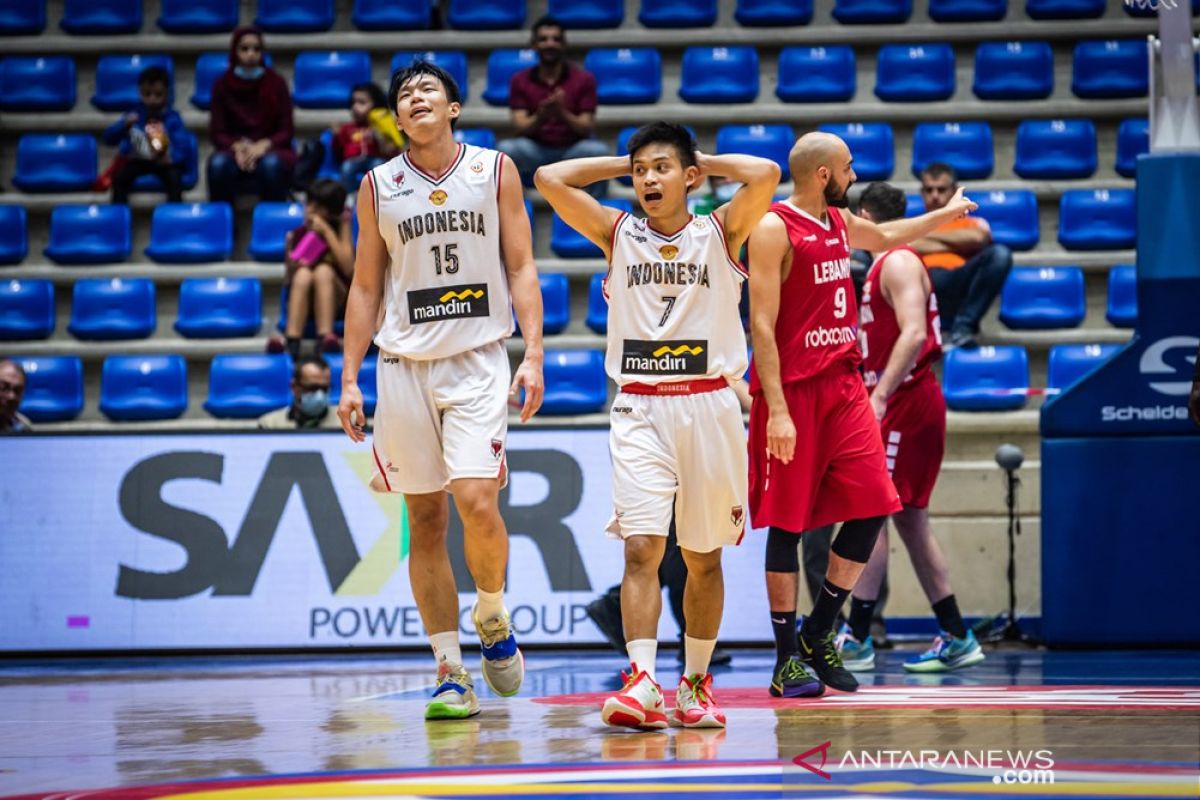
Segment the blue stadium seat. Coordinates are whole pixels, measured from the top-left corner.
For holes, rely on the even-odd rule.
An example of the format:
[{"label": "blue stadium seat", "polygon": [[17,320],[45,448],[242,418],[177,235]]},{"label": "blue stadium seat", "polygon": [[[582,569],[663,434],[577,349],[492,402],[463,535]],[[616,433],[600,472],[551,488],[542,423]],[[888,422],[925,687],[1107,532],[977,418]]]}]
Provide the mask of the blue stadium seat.
[{"label": "blue stadium seat", "polygon": [[213,416],[221,418],[254,418],[271,411],[288,406],[292,403],[291,384],[292,360],[287,354],[221,354],[213,357],[210,368],[208,397],[203,406]]},{"label": "blue stadium seat", "polygon": [[894,142],[892,127],[887,122],[869,123],[824,124],[819,126],[819,130],[837,135],[844,140],[850,149],[853,157],[853,166],[859,181],[876,181],[890,178],[894,170]]},{"label": "blue stadium seat", "polygon": [[93,264],[122,262],[128,260],[132,250],[131,215],[128,205],[60,205],[51,210],[49,242],[44,252],[47,257],[58,264]]},{"label": "blue stadium seat", "polygon": [[0,265],[17,264],[24,260],[28,252],[27,213],[23,206],[9,205],[0,205]]},{"label": "blue stadium seat", "polygon": [[450,27],[462,30],[505,30],[521,28],[524,24],[526,13],[526,0],[450,0],[446,18]]},{"label": "blue stadium seat", "polygon": [[[277,332],[284,333],[287,328],[289,288],[287,284],[281,285],[279,305],[280,313],[276,326]],[[311,314],[302,333],[302,338],[311,339],[316,339],[315,321]],[[334,323],[334,332],[340,336],[344,334],[344,315],[338,315]]]},{"label": "blue stadium seat", "polygon": [[431,6],[428,0],[355,0],[351,17],[354,25],[358,30],[383,31],[421,30],[429,28],[431,23]]},{"label": "blue stadium seat", "polygon": [[1078,19],[1093,18],[1103,16],[1105,10],[1106,0],[1026,0],[1025,9],[1029,17],[1040,20],[1057,19]]},{"label": "blue stadium seat", "polygon": [[41,357],[21,357],[17,359],[26,373],[26,389],[19,411],[35,422],[47,422],[66,421],[76,418],[83,409],[84,401],[82,360],[75,356],[45,356]]},{"label": "blue stadium seat", "polygon": [[[361,363],[358,378],[358,386],[363,397],[364,411],[369,416],[373,415],[376,407],[378,398],[377,383],[377,368],[378,360],[375,356],[368,354]],[[335,405],[340,401],[341,389],[341,379],[344,361],[343,353],[327,353],[320,355],[330,364],[331,384],[329,396],[330,405]]]},{"label": "blue stadium seat", "polygon": [[18,140],[16,172],[12,179],[13,184],[22,191],[30,193],[84,191],[89,189],[96,178],[97,160],[96,140],[89,134],[25,134]]},{"label": "blue stadium seat", "polygon": [[735,18],[738,24],[747,27],[782,27],[806,25],[811,22],[813,14],[813,0],[738,0],[735,12]]},{"label": "blue stadium seat", "polygon": [[13,57],[0,59],[0,111],[69,111],[76,103],[76,73],[74,61],[71,57],[58,56],[36,57]]},{"label": "blue stadium seat", "polygon": [[624,0],[548,0],[548,14],[563,24],[568,30],[585,29],[602,29],[619,27],[624,20],[625,5]]},{"label": "blue stadium seat", "polygon": [[21,280],[16,278],[0,282],[0,341],[45,339],[53,333],[56,321],[54,285],[52,281],[39,279]]},{"label": "blue stadium seat", "polygon": [[239,0],[161,0],[159,17],[157,21],[158,27],[169,33],[184,34],[218,33],[230,31],[238,24],[239,10]]},{"label": "blue stadium seat", "polygon": [[559,334],[569,325],[569,311],[570,301],[569,282],[567,276],[561,273],[543,273],[539,273],[539,278],[544,312],[543,329],[546,334]]},{"label": "blue stadium seat", "polygon": [[716,136],[716,154],[741,153],[771,159],[781,167],[781,180],[786,181],[790,179],[788,164],[788,154],[794,142],[794,136],[791,126],[784,124],[770,125],[726,125],[718,129]]},{"label": "blue stadium seat", "polygon": [[754,101],[759,92],[759,65],[757,51],[751,46],[709,47],[687,47],[683,54],[680,96],[687,103],[746,103]]},{"label": "blue stadium seat", "polygon": [[1134,327],[1137,321],[1138,312],[1136,267],[1132,265],[1115,265],[1109,269],[1106,318],[1113,326],[1124,328]]},{"label": "blue stadium seat", "polygon": [[142,26],[143,17],[142,0],[64,0],[63,15],[60,25],[64,31],[77,35],[105,35],[138,33]]},{"label": "blue stadium seat", "polygon": [[174,325],[175,330],[186,338],[218,338],[254,336],[260,331],[262,320],[262,289],[258,279],[251,277],[184,278],[180,288],[177,320]]},{"label": "blue stadium seat", "polygon": [[113,421],[138,421],[175,419],[182,415],[188,403],[187,364],[182,355],[114,355],[105,357],[102,368],[99,408],[103,414]]},{"label": "blue stadium seat", "polygon": [[301,108],[341,109],[348,105],[352,87],[360,83],[369,82],[371,78],[371,64],[369,54],[365,51],[323,51],[319,52],[303,52],[297,55],[294,68],[293,97],[295,104]]},{"label": "blue stadium seat", "polygon": [[916,126],[913,135],[913,175],[919,177],[922,170],[931,162],[944,162],[955,168],[960,179],[973,180],[990,177],[994,167],[993,139],[990,125],[986,122],[955,122],[951,123],[921,123]]},{"label": "blue stadium seat", "polygon": [[1122,121],[1118,129],[1115,169],[1122,176],[1132,178],[1136,176],[1136,166],[1137,156],[1149,152],[1149,124],[1147,118],[1130,118]]},{"label": "blue stadium seat", "polygon": [[776,95],[785,102],[841,102],[851,100],[856,92],[856,61],[853,48],[842,45],[807,47],[787,47],[782,49],[779,56]]},{"label": "blue stadium seat", "polygon": [[333,26],[335,19],[334,0],[257,0],[257,13],[255,24],[266,32],[299,33],[328,31]]},{"label": "blue stadium seat", "polygon": [[[183,166],[181,181],[182,188],[186,190],[192,188],[197,184],[199,175],[199,147],[195,136],[189,131],[185,130],[171,140],[171,144],[174,160]],[[135,179],[131,187],[133,192],[164,192],[166,188],[159,177],[149,174],[144,174]]]},{"label": "blue stadium seat", "polygon": [[634,104],[657,103],[662,93],[661,57],[655,48],[600,48],[590,50],[585,58],[584,67],[596,76],[598,102],[602,104]]},{"label": "blue stadium seat", "polygon": [[943,373],[943,390],[947,405],[952,410],[971,411],[1013,410],[1024,407],[1029,383],[1028,357],[1025,348],[1020,346],[983,346],[971,349],[957,348],[945,354]]},{"label": "blue stadium seat", "polygon": [[1008,190],[1000,191],[980,192],[972,195],[979,207],[975,213],[989,223],[994,241],[1017,251],[1030,250],[1037,246],[1040,238],[1040,226],[1037,196],[1031,190]]},{"label": "blue stadium seat", "polygon": [[[588,239],[565,223],[558,214],[554,212],[552,223],[550,248],[558,256],[564,258],[603,258],[602,251]],[[626,200],[606,198],[601,200],[602,205],[620,209],[628,213],[632,213],[632,203]]]},{"label": "blue stadium seat", "polygon": [[277,202],[260,202],[255,207],[252,218],[251,239],[247,251],[255,260],[267,262],[282,262],[285,256],[284,241],[288,232],[304,223],[304,206],[299,203]]},{"label": "blue stadium seat", "polygon": [[1067,388],[1113,356],[1122,346],[1117,344],[1066,344],[1052,346],[1049,351],[1047,388],[1053,393],[1058,393]]},{"label": "blue stadium seat", "polygon": [[536,51],[529,49],[510,49],[498,48],[491,51],[488,57],[487,68],[487,81],[483,98],[488,104],[496,106],[507,106],[511,79],[515,73],[535,66],[538,62]]},{"label": "blue stadium seat", "polygon": [[96,64],[95,91],[91,99],[92,106],[104,111],[125,112],[137,105],[140,101],[138,78],[141,72],[151,66],[161,66],[168,71],[169,104],[174,102],[174,80],[173,61],[170,56],[160,54],[146,55],[102,55]]},{"label": "blue stadium seat", "polygon": [[599,350],[549,350],[545,353],[544,368],[545,393],[541,413],[550,415],[583,414],[602,411],[607,401],[607,378],[604,367],[604,352]]},{"label": "blue stadium seat", "polygon": [[148,278],[80,279],[74,285],[70,323],[67,328],[75,338],[86,340],[118,340],[147,338],[154,333],[157,325],[155,284]]},{"label": "blue stadium seat", "polygon": [[191,104],[197,108],[205,110],[210,108],[212,87],[217,78],[228,69],[228,53],[222,52],[204,52],[197,59],[195,69],[194,89],[190,99]]},{"label": "blue stadium seat", "polygon": [[1148,93],[1148,70],[1147,47],[1145,40],[1081,41],[1075,48],[1073,62],[1072,92],[1078,97],[1091,99],[1141,97]]},{"label": "blue stadium seat", "polygon": [[938,43],[905,45],[901,44],[886,45],[881,47],[878,54],[875,93],[882,100],[892,102],[924,102],[950,99],[955,90],[955,67],[954,52],[950,44]]},{"label": "blue stadium seat", "polygon": [[974,22],[1002,20],[1005,16],[1009,0],[930,0],[928,9],[929,17],[936,22]]},{"label": "blue stadium seat", "polygon": [[1026,120],[1019,124],[1016,137],[1014,171],[1025,179],[1062,179],[1091,177],[1096,170],[1098,161],[1096,129],[1092,121],[1087,119],[1067,120]]},{"label": "blue stadium seat", "polygon": [[926,212],[922,196],[918,193],[908,193],[906,196],[906,204],[905,217],[911,217],[920,216]]},{"label": "blue stadium seat", "polygon": [[1060,201],[1059,228],[1058,237],[1061,244],[1068,249],[1083,250],[1100,250],[1133,248],[1136,244],[1136,217],[1135,194],[1134,189],[1100,189],[1096,190],[1065,190]]},{"label": "blue stadium seat", "polygon": [[144,252],[152,260],[163,263],[197,263],[227,260],[232,250],[232,211],[227,203],[167,203],[156,207],[152,213],[150,243]]},{"label": "blue stadium seat", "polygon": [[490,149],[495,149],[497,140],[494,131],[488,128],[456,128],[454,132],[455,141],[480,147]]},{"label": "blue stadium seat", "polygon": [[974,95],[985,100],[1008,100],[1041,99],[1049,97],[1053,90],[1054,81],[1053,68],[1053,53],[1049,43],[1044,41],[1024,42],[983,42],[976,48],[973,88]]},{"label": "blue stadium seat", "polygon": [[390,66],[392,73],[418,60],[422,60],[436,65],[446,70],[457,83],[461,100],[465,102],[468,97],[468,60],[467,55],[464,51],[452,50],[430,51],[416,51],[406,50],[395,53]]},{"label": "blue stadium seat", "polygon": [[717,18],[717,0],[642,0],[638,20],[644,26],[650,28],[686,28],[713,27]]},{"label": "blue stadium seat", "polygon": [[0,35],[6,36],[29,35],[40,34],[46,27],[46,0],[6,0],[0,7]]},{"label": "blue stadium seat", "polygon": [[603,283],[605,278],[605,272],[600,272],[592,275],[589,283],[588,304],[588,309],[585,322],[587,327],[594,332],[606,336],[607,330],[608,303],[604,295]]},{"label": "blue stadium seat", "polygon": [[1002,290],[999,316],[1004,325],[1011,329],[1047,329],[1076,327],[1082,323],[1086,314],[1086,307],[1083,271],[1077,267],[1018,267],[1010,271]]},{"label": "blue stadium seat", "polygon": [[906,22],[912,14],[912,0],[835,0],[832,16],[841,24],[897,24]]}]

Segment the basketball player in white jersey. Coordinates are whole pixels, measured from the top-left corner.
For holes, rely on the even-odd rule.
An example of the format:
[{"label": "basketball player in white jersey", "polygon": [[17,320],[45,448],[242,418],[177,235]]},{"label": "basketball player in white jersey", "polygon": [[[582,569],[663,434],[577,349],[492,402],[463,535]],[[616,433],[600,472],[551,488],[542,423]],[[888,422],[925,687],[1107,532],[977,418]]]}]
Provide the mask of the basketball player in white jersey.
[{"label": "basketball player in white jersey", "polygon": [[[432,64],[418,62],[392,75],[388,99],[410,144],[407,152],[370,171],[361,182],[357,204],[360,227],[355,273],[347,303],[342,394],[337,413],[353,441],[365,441],[363,400],[356,379],[372,336],[379,348],[378,397],[372,446],[376,469],[372,489],[404,494],[410,535],[409,567],[412,590],[438,663],[437,683],[425,719],[461,719],[481,710],[460,650],[458,596],[446,547],[449,491],[463,521],[466,559],[478,593],[471,615],[483,647],[482,672],[490,687],[503,697],[517,693],[525,670],[502,599],[508,554],[508,534],[498,508],[498,493],[506,480],[505,453],[508,396],[524,388],[523,422],[536,412],[542,401],[542,304],[522,190],[515,164],[499,152],[455,143],[452,128],[460,110],[458,87],[449,74]],[[514,307],[525,342],[525,357],[511,383],[504,340],[512,334]]]},{"label": "basketball player in white jersey", "polygon": [[[746,274],[735,255],[769,206],[781,172],[770,160],[741,155],[708,156],[697,153],[691,135],[681,126],[658,122],[641,127],[629,140],[630,157],[576,159],[541,167],[535,184],[562,218],[603,250],[610,264],[604,287],[609,307],[606,369],[621,388],[611,410],[610,448],[613,465],[614,515],[606,531],[624,541],[625,563],[621,604],[631,670],[621,691],[605,701],[601,718],[610,725],[652,729],[668,726],[661,689],[655,680],[656,637],[662,602],[657,574],[672,516],[676,516],[678,541],[689,571],[685,591],[685,669],[677,690],[674,720],[685,727],[724,727],[725,717],[714,699],[708,668],[723,610],[722,546],[738,544],[744,534],[747,500],[747,456],[741,407],[730,382],[740,379],[747,366],[746,342],[737,306]],[[709,175],[723,176],[743,184],[732,200],[708,216],[694,217],[688,212],[687,193]],[[646,220],[600,205],[583,188],[592,183],[630,174]]]}]

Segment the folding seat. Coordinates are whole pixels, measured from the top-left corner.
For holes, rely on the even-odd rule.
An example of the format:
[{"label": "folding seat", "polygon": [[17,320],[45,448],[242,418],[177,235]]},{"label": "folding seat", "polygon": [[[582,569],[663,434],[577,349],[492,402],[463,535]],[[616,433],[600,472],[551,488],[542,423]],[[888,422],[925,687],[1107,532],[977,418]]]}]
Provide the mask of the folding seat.
[{"label": "folding seat", "polygon": [[525,23],[526,9],[525,0],[450,0],[447,15],[448,24],[452,28],[463,30],[505,30],[521,28]]},{"label": "folding seat", "polygon": [[898,24],[906,22],[912,14],[912,0],[835,0],[832,16],[841,24]]},{"label": "folding seat", "polygon": [[883,45],[878,52],[875,94],[882,100],[892,102],[924,102],[950,99],[955,90],[955,59],[952,47],[943,43]]},{"label": "folding seat", "polygon": [[258,0],[255,24],[266,32],[293,33],[318,32],[327,31],[332,28],[335,19],[334,0]]},{"label": "folding seat", "polygon": [[1055,393],[1065,390],[1113,356],[1122,346],[1117,344],[1066,344],[1052,346],[1049,351],[1047,388]]},{"label": "folding seat", "polygon": [[561,273],[540,273],[539,278],[544,314],[543,329],[546,334],[559,334],[568,326],[570,314],[569,309],[570,303],[569,282],[567,276]]},{"label": "folding seat", "polygon": [[406,50],[395,53],[391,62],[391,69],[392,73],[420,59],[445,69],[454,79],[458,87],[461,100],[465,102],[468,97],[468,60],[467,55],[464,51],[452,50],[428,51],[416,51]]},{"label": "folding seat", "polygon": [[26,256],[28,251],[27,214],[24,206],[8,205],[0,205],[0,265],[20,263]]},{"label": "folding seat", "polygon": [[926,213],[923,197],[918,193],[908,193],[906,196],[906,204],[905,217],[911,217],[919,216]]},{"label": "folding seat", "polygon": [[251,237],[247,252],[256,260],[267,262],[282,262],[285,256],[284,241],[287,233],[304,223],[304,206],[299,203],[277,202],[260,202],[255,207],[252,218]]},{"label": "folding seat", "polygon": [[0,341],[47,339],[54,331],[56,319],[55,310],[55,292],[53,282],[49,280],[33,279],[21,280],[16,278],[0,282]]},{"label": "folding seat", "polygon": [[759,92],[759,65],[757,52],[753,46],[707,47],[687,47],[683,54],[680,96],[687,103],[746,103],[754,101]]},{"label": "folding seat", "polygon": [[191,104],[197,108],[205,110],[210,108],[212,87],[218,77],[228,69],[228,52],[206,52],[200,54],[196,62],[194,73],[194,88],[190,100]]},{"label": "folding seat", "polygon": [[60,205],[51,210],[49,242],[44,252],[47,257],[58,264],[87,264],[116,263],[128,260],[132,250],[131,215],[128,205]]},{"label": "folding seat", "polygon": [[365,51],[324,51],[320,52],[303,52],[297,55],[294,68],[293,98],[297,106],[303,108],[341,109],[347,106],[353,85],[371,81],[371,64],[369,54]]},{"label": "folding seat", "polygon": [[[199,175],[199,146],[195,136],[189,131],[184,130],[175,136],[171,141],[173,157],[183,168],[181,179],[181,187],[185,190],[191,189],[197,184]],[[133,192],[165,192],[165,187],[158,175],[144,174],[135,179],[131,187]]]},{"label": "folding seat", "polygon": [[[378,360],[375,356],[368,354],[361,363],[358,378],[358,387],[363,397],[364,411],[369,416],[373,415],[376,407],[378,398],[377,383],[377,368]],[[331,382],[329,401],[332,406],[340,402],[341,388],[341,379],[343,368],[344,358],[342,353],[321,354],[330,366]]]},{"label": "folding seat", "polygon": [[1088,119],[1067,120],[1026,120],[1019,124],[1016,138],[1014,171],[1024,179],[1063,179],[1092,177],[1097,167],[1097,138],[1094,124]]},{"label": "folding seat", "polygon": [[853,48],[841,45],[807,47],[784,47],[779,56],[776,95],[785,102],[840,102],[852,100],[856,90],[856,62]]},{"label": "folding seat", "polygon": [[770,159],[780,166],[782,181],[790,180],[788,165],[788,155],[794,142],[794,136],[791,126],[784,124],[771,125],[726,125],[718,129],[716,136],[716,150],[717,154],[739,153],[757,156]]},{"label": "folding seat", "polygon": [[1130,118],[1122,121],[1119,126],[1117,138],[1117,155],[1114,167],[1118,174],[1128,178],[1136,177],[1136,166],[1137,156],[1149,152],[1149,124],[1147,118]]},{"label": "folding seat", "polygon": [[1076,327],[1082,323],[1086,315],[1083,272],[1077,267],[1019,267],[1010,271],[1001,293],[1000,318],[1004,325],[1012,329],[1047,329]]},{"label": "folding seat", "polygon": [[608,304],[604,294],[604,289],[603,285],[606,273],[600,272],[592,275],[589,282],[588,309],[585,323],[588,328],[594,332],[603,335],[607,334],[607,326]]},{"label": "folding seat", "polygon": [[167,203],[156,207],[152,213],[150,243],[145,252],[148,257],[160,263],[198,263],[227,260],[232,250],[232,211],[227,203]]},{"label": "folding seat", "polygon": [[661,58],[658,51],[653,48],[601,48],[589,50],[583,66],[596,77],[598,102],[602,104],[637,104],[656,103],[660,99],[662,91]]},{"label": "folding seat", "polygon": [[973,92],[978,98],[986,100],[1010,100],[1043,99],[1051,95],[1054,83],[1053,64],[1053,53],[1049,43],[1044,41],[984,42],[977,46],[975,57]]},{"label": "folding seat", "polygon": [[113,421],[138,421],[175,419],[182,415],[188,404],[187,364],[182,355],[115,355],[104,358],[101,376],[100,411]]},{"label": "folding seat", "polygon": [[548,0],[548,14],[563,24],[568,30],[616,28],[620,26],[624,20],[625,5],[624,0]]},{"label": "folding seat", "polygon": [[543,370],[545,385],[545,392],[541,413],[551,415],[582,414],[602,411],[607,401],[608,386],[604,365],[604,352],[599,350],[548,350],[545,354]]},{"label": "folding seat", "polygon": [[79,279],[74,285],[71,315],[68,329],[74,337],[84,340],[121,340],[146,338],[153,334],[157,325],[155,284],[148,278]]},{"label": "folding seat", "polygon": [[990,125],[986,122],[950,122],[946,123],[921,123],[915,127],[913,137],[913,156],[912,173],[919,178],[922,170],[931,162],[942,162],[954,167],[960,179],[975,180],[990,177],[994,167],[993,139]]},{"label": "folding seat", "polygon": [[173,61],[170,56],[159,54],[135,54],[130,55],[102,55],[97,62],[95,78],[96,89],[91,99],[92,106],[104,111],[125,112],[140,102],[138,78],[142,71],[152,66],[160,66],[168,71],[168,104],[174,103],[174,82]]},{"label": "folding seat", "polygon": [[[568,225],[555,212],[553,216],[550,246],[552,251],[558,256],[564,258],[603,258],[602,251],[593,243]],[[626,200],[607,198],[600,201],[603,205],[622,210],[628,213],[632,213],[632,203]]]},{"label": "folding seat", "polygon": [[1029,17],[1040,20],[1055,19],[1079,19],[1094,18],[1103,16],[1106,4],[1105,0],[1026,0],[1025,9]]},{"label": "folding seat", "polygon": [[[288,315],[289,295],[289,286],[285,284],[281,286],[279,305],[280,314],[275,328],[282,334],[286,331]],[[302,332],[301,338],[310,339],[316,339],[315,319],[310,315]],[[338,315],[334,323],[334,333],[340,336],[344,333],[344,320],[343,315]]]},{"label": "folding seat", "polygon": [[646,28],[686,28],[713,27],[717,18],[717,0],[642,0],[638,20]]},{"label": "folding seat", "polygon": [[143,25],[142,0],[64,0],[63,15],[60,25],[64,31],[77,35],[105,35],[138,33]]},{"label": "folding seat", "polygon": [[782,27],[806,25],[811,22],[813,14],[813,0],[738,0],[735,12],[735,18],[739,25],[750,27]]},{"label": "folding seat", "polygon": [[76,418],[83,409],[84,401],[82,360],[75,356],[44,356],[40,357],[21,357],[17,359],[26,373],[26,389],[19,411],[35,422],[48,422],[67,421]]},{"label": "folding seat", "polygon": [[537,52],[531,49],[510,49],[498,48],[492,50],[488,57],[487,68],[487,81],[483,98],[488,104],[496,106],[507,106],[511,80],[514,74],[522,70],[531,68],[538,63]]},{"label": "folding seat", "polygon": [[1005,16],[1007,10],[1008,0],[930,0],[928,12],[931,19],[937,22],[971,22],[994,21],[1002,20]]},{"label": "folding seat", "polygon": [[1148,67],[1147,46],[1145,40],[1127,39],[1128,40],[1083,41],[1076,45],[1073,61],[1072,91],[1076,96],[1089,99],[1141,97],[1148,93]]},{"label": "folding seat", "polygon": [[76,103],[76,73],[74,59],[65,56],[27,57],[14,56],[0,59],[0,111],[69,111]]},{"label": "folding seat", "polygon": [[191,34],[230,32],[237,25],[239,16],[239,0],[161,0],[159,17],[157,23],[161,30],[174,34]]},{"label": "folding seat", "polygon": [[1115,327],[1127,328],[1134,327],[1137,321],[1137,288],[1136,269],[1134,265],[1115,265],[1109,269],[1106,318]]},{"label": "folding seat", "polygon": [[257,335],[262,324],[262,289],[258,279],[251,277],[197,277],[184,279],[180,287],[178,313],[174,329],[186,338],[214,338],[247,337]]},{"label": "folding seat", "polygon": [[894,141],[891,125],[885,122],[866,123],[824,124],[819,126],[819,130],[837,135],[845,141],[853,155],[853,166],[860,182],[883,180],[890,178],[894,170]]},{"label": "folding seat", "polygon": [[494,131],[487,128],[456,128],[454,132],[455,141],[480,147],[490,149],[495,149],[497,140]]},{"label": "folding seat", "polygon": [[221,354],[213,357],[210,368],[208,397],[203,406],[212,415],[221,418],[255,418],[271,411],[290,405],[292,401],[291,384],[292,360],[287,354]]},{"label": "folding seat", "polygon": [[429,29],[431,22],[431,6],[428,0],[355,0],[351,18],[355,28],[368,31],[396,31]]},{"label": "folding seat", "polygon": [[990,411],[1019,409],[1025,405],[1029,382],[1028,359],[1025,348],[1020,346],[983,346],[971,349],[957,348],[945,354],[943,372],[943,392],[949,409],[965,411]]},{"label": "folding seat", "polygon": [[1060,202],[1059,226],[1058,239],[1066,249],[1083,250],[1131,249],[1136,246],[1136,217],[1135,194],[1134,189],[1098,189],[1094,190],[1068,190],[1063,193]]},{"label": "folding seat", "polygon": [[1032,190],[1001,190],[1000,191],[980,192],[972,195],[979,207],[975,214],[988,222],[994,241],[1017,251],[1030,250],[1037,246],[1040,238],[1040,223],[1037,197]]},{"label": "folding seat", "polygon": [[12,179],[13,184],[22,191],[30,193],[84,191],[89,189],[96,178],[97,160],[96,140],[89,134],[24,134],[18,140],[16,172]]},{"label": "folding seat", "polygon": [[0,7],[0,36],[36,35],[41,33],[46,27],[46,0],[6,0]]}]

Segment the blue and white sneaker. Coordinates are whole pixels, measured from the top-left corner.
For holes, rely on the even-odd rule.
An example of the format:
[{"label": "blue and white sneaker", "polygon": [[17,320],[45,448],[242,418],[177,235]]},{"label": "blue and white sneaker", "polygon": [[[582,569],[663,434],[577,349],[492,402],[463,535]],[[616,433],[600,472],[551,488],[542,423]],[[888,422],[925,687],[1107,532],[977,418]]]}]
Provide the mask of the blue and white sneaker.
[{"label": "blue and white sneaker", "polygon": [[934,641],[929,650],[903,663],[905,671],[922,673],[943,672],[955,670],[978,664],[985,660],[985,655],[972,630],[968,629],[965,638],[955,638],[943,631]]},{"label": "blue and white sneaker", "polygon": [[836,642],[845,669],[851,672],[861,672],[872,671],[875,666],[875,651],[872,637],[868,636],[864,642],[859,642],[853,635],[848,625],[844,624],[839,633]]},{"label": "blue and white sneaker", "polygon": [[471,616],[482,646],[481,671],[489,687],[498,695],[508,697],[515,695],[522,685],[524,674],[523,656],[517,645],[511,630],[510,619],[507,612],[481,622],[476,615],[476,607],[472,606]]},{"label": "blue and white sneaker", "polygon": [[452,720],[465,719],[480,713],[480,704],[474,691],[471,677],[463,666],[449,662],[442,662],[439,666],[437,684],[432,697],[425,709],[425,720]]}]

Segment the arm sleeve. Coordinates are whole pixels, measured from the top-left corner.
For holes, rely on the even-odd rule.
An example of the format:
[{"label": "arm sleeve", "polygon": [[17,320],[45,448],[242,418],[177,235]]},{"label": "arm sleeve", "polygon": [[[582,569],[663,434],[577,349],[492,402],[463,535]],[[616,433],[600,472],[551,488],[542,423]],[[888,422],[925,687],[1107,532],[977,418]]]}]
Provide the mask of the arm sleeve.
[{"label": "arm sleeve", "polygon": [[115,146],[122,142],[126,137],[126,130],[125,126],[124,115],[102,132],[102,138],[105,144],[109,146]]}]

